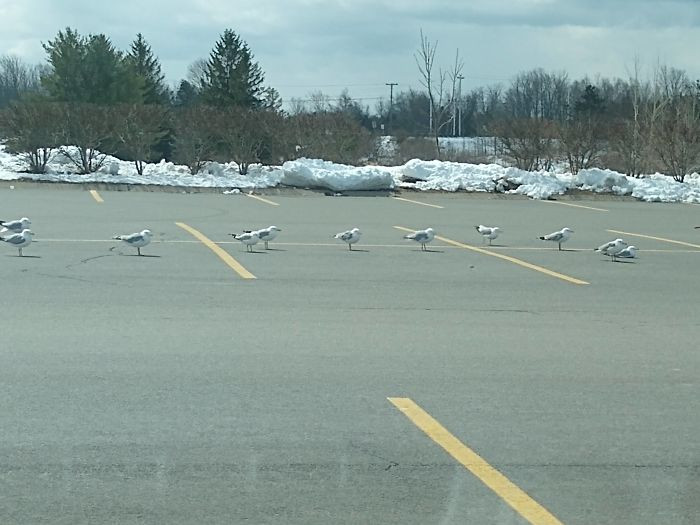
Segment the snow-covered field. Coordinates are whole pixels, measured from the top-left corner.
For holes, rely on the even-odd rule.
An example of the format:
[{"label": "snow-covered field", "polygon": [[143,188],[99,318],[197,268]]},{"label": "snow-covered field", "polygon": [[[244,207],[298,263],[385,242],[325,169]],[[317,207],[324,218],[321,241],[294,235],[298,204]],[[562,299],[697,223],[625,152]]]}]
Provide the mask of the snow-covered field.
[{"label": "snow-covered field", "polygon": [[654,174],[637,179],[610,170],[594,169],[583,170],[574,176],[570,173],[530,172],[494,164],[472,164],[436,161],[411,160],[400,166],[349,166],[316,159],[299,159],[274,167],[252,166],[247,176],[239,176],[236,164],[209,163],[199,174],[192,175],[187,167],[164,161],[147,165],[143,175],[139,176],[133,164],[110,156],[98,172],[87,175],[79,175],[65,157],[57,154],[49,164],[48,174],[25,174],[26,164],[20,157],[8,153],[0,145],[0,180],[29,180],[63,182],[96,182],[158,185],[250,190],[284,186],[327,189],[332,191],[405,189],[447,191],[496,192],[523,194],[536,199],[545,199],[575,189],[618,195],[630,195],[644,201],[700,203],[700,175],[694,174],[686,178],[686,183],[679,183],[664,175]]}]

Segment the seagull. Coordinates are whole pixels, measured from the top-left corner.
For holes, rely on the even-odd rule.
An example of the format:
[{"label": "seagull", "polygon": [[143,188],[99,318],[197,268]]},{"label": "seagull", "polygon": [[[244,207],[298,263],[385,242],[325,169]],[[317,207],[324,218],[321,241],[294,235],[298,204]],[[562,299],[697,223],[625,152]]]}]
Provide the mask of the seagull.
[{"label": "seagull", "polygon": [[347,243],[350,251],[352,248],[352,244],[358,242],[361,236],[361,232],[358,227],[344,232],[338,233],[333,238],[341,240]]},{"label": "seagull", "polygon": [[491,241],[497,238],[502,231],[499,227],[492,227],[481,225],[474,227],[483,237],[484,243],[487,238],[489,241],[489,246],[493,242]]},{"label": "seagull", "polygon": [[10,231],[17,233],[21,233],[24,229],[28,229],[32,222],[26,217],[22,217],[21,219],[8,221],[0,220],[0,226],[3,227],[0,233],[4,233]]},{"label": "seagull", "polygon": [[539,237],[539,239],[547,241],[557,242],[559,250],[561,251],[561,244],[569,239],[571,235],[574,231],[567,227],[566,227],[558,231]]},{"label": "seagull", "polygon": [[277,234],[282,230],[277,227],[273,225],[256,231],[257,234],[260,240],[264,241],[264,246],[267,251],[268,248],[268,242],[276,238]]},{"label": "seagull", "polygon": [[253,245],[257,244],[260,240],[260,238],[257,231],[249,231],[241,234],[231,233],[230,235],[241,242],[246,245],[246,251],[253,253]]},{"label": "seagull", "polygon": [[0,240],[14,246],[18,248],[20,257],[23,257],[22,249],[27,246],[32,242],[32,237],[34,234],[31,230],[24,228],[21,233],[17,233],[4,237],[0,237]]},{"label": "seagull", "polygon": [[410,239],[415,241],[421,244],[421,251],[427,251],[426,244],[431,242],[434,238],[434,231],[432,228],[428,228],[424,230],[419,230],[404,236],[404,239]]},{"label": "seagull", "polygon": [[128,245],[137,248],[137,252],[140,257],[142,255],[140,251],[141,247],[145,247],[147,245],[151,242],[152,234],[150,230],[146,229],[142,231],[135,233],[123,235],[117,235],[113,237],[113,239],[122,241]]},{"label": "seagull", "polygon": [[617,238],[600,246],[594,250],[603,254],[611,257],[611,261],[615,261],[618,254],[628,247],[627,243],[621,238]]},{"label": "seagull", "polygon": [[616,256],[618,258],[636,258],[637,249],[635,246],[631,245],[619,252]]}]

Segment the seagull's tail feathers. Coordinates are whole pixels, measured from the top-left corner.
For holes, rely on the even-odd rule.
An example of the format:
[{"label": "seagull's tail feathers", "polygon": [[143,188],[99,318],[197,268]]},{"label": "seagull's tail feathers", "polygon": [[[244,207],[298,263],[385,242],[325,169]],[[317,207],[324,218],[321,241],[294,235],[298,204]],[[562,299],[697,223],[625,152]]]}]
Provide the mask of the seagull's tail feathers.
[{"label": "seagull's tail feathers", "polygon": [[229,233],[229,235],[236,239],[238,239],[238,237],[242,234],[234,233]]},{"label": "seagull's tail feathers", "polygon": [[123,238],[123,236],[121,235],[117,235],[113,236],[113,239],[116,240],[122,240]]},{"label": "seagull's tail feathers", "polygon": [[413,239],[415,238],[415,234],[411,233],[412,234],[407,234],[402,238],[407,239]]},{"label": "seagull's tail feathers", "polygon": [[538,238],[541,240],[546,240],[545,236],[539,236]]}]

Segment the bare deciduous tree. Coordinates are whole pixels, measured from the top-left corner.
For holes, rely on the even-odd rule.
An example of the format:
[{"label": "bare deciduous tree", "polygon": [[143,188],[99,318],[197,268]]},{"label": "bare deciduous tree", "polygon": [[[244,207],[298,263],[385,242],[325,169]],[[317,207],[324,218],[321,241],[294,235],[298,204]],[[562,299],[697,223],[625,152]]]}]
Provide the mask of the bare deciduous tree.
[{"label": "bare deciduous tree", "polygon": [[203,105],[194,105],[180,109],[176,112],[174,121],[175,127],[175,160],[189,167],[190,171],[193,175],[197,174],[207,162],[213,160],[219,146],[220,137],[213,124],[221,113],[217,110]]},{"label": "bare deciduous tree", "polygon": [[28,163],[29,173],[44,173],[54,150],[60,145],[62,129],[62,110],[59,104],[41,99],[36,99],[13,103],[0,114],[0,135],[7,137],[5,144],[9,152],[21,154]]},{"label": "bare deciduous tree", "polygon": [[161,105],[130,104],[132,105],[122,105],[115,108],[115,114],[117,121],[115,128],[115,133],[118,143],[119,153],[133,161],[139,175],[143,175],[145,164],[158,159],[157,146],[168,133],[168,117],[167,110]]},{"label": "bare deciduous tree", "polygon": [[[431,43],[421,30],[420,35],[421,41],[419,49],[414,55],[421,77],[420,81],[427,91],[429,103],[430,116],[429,121],[429,130],[435,141],[436,155],[439,159],[441,151],[439,138],[441,130],[451,122],[457,95],[457,86],[458,78],[461,74],[464,66],[459,56],[459,51],[456,52],[454,64],[449,73],[439,69],[436,79],[433,71],[435,64],[435,56],[437,48],[437,42]],[[449,80],[450,85],[446,85]]]},{"label": "bare deciduous tree", "polygon": [[111,107],[89,103],[67,103],[62,105],[63,111],[63,143],[76,148],[61,146],[59,150],[83,175],[94,172],[101,168],[105,161],[107,154],[115,154],[115,117]]}]

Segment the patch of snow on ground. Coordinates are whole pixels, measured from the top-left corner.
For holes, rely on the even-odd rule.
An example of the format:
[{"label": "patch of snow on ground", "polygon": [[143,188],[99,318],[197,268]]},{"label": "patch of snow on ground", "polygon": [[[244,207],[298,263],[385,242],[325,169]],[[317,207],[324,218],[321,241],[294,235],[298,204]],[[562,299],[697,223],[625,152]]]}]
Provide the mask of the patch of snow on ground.
[{"label": "patch of snow on ground", "polygon": [[[283,185],[295,187],[327,189],[336,192],[359,190],[389,190],[397,187],[421,190],[488,192],[501,192],[521,194],[538,199],[564,194],[571,189],[580,189],[600,193],[632,196],[643,201],[700,203],[700,175],[694,174],[687,177],[685,183],[680,183],[665,175],[657,174],[634,178],[609,170],[595,168],[582,170],[576,176],[566,173],[541,171],[531,172],[495,164],[473,164],[412,159],[401,166],[351,166],[318,159],[301,158],[276,167],[252,165],[247,175],[240,175],[236,163],[208,162],[197,175],[192,175],[187,167],[164,161],[146,164],[143,176],[137,173],[134,163],[108,156],[100,169],[93,174],[81,175],[65,155],[58,153],[54,155],[45,174],[31,174],[23,172],[28,167],[21,156],[9,154],[0,144],[0,180],[15,180],[20,179],[61,182],[103,182],[107,183],[226,188],[261,189]],[[71,154],[75,154],[75,148],[66,148]]]}]

